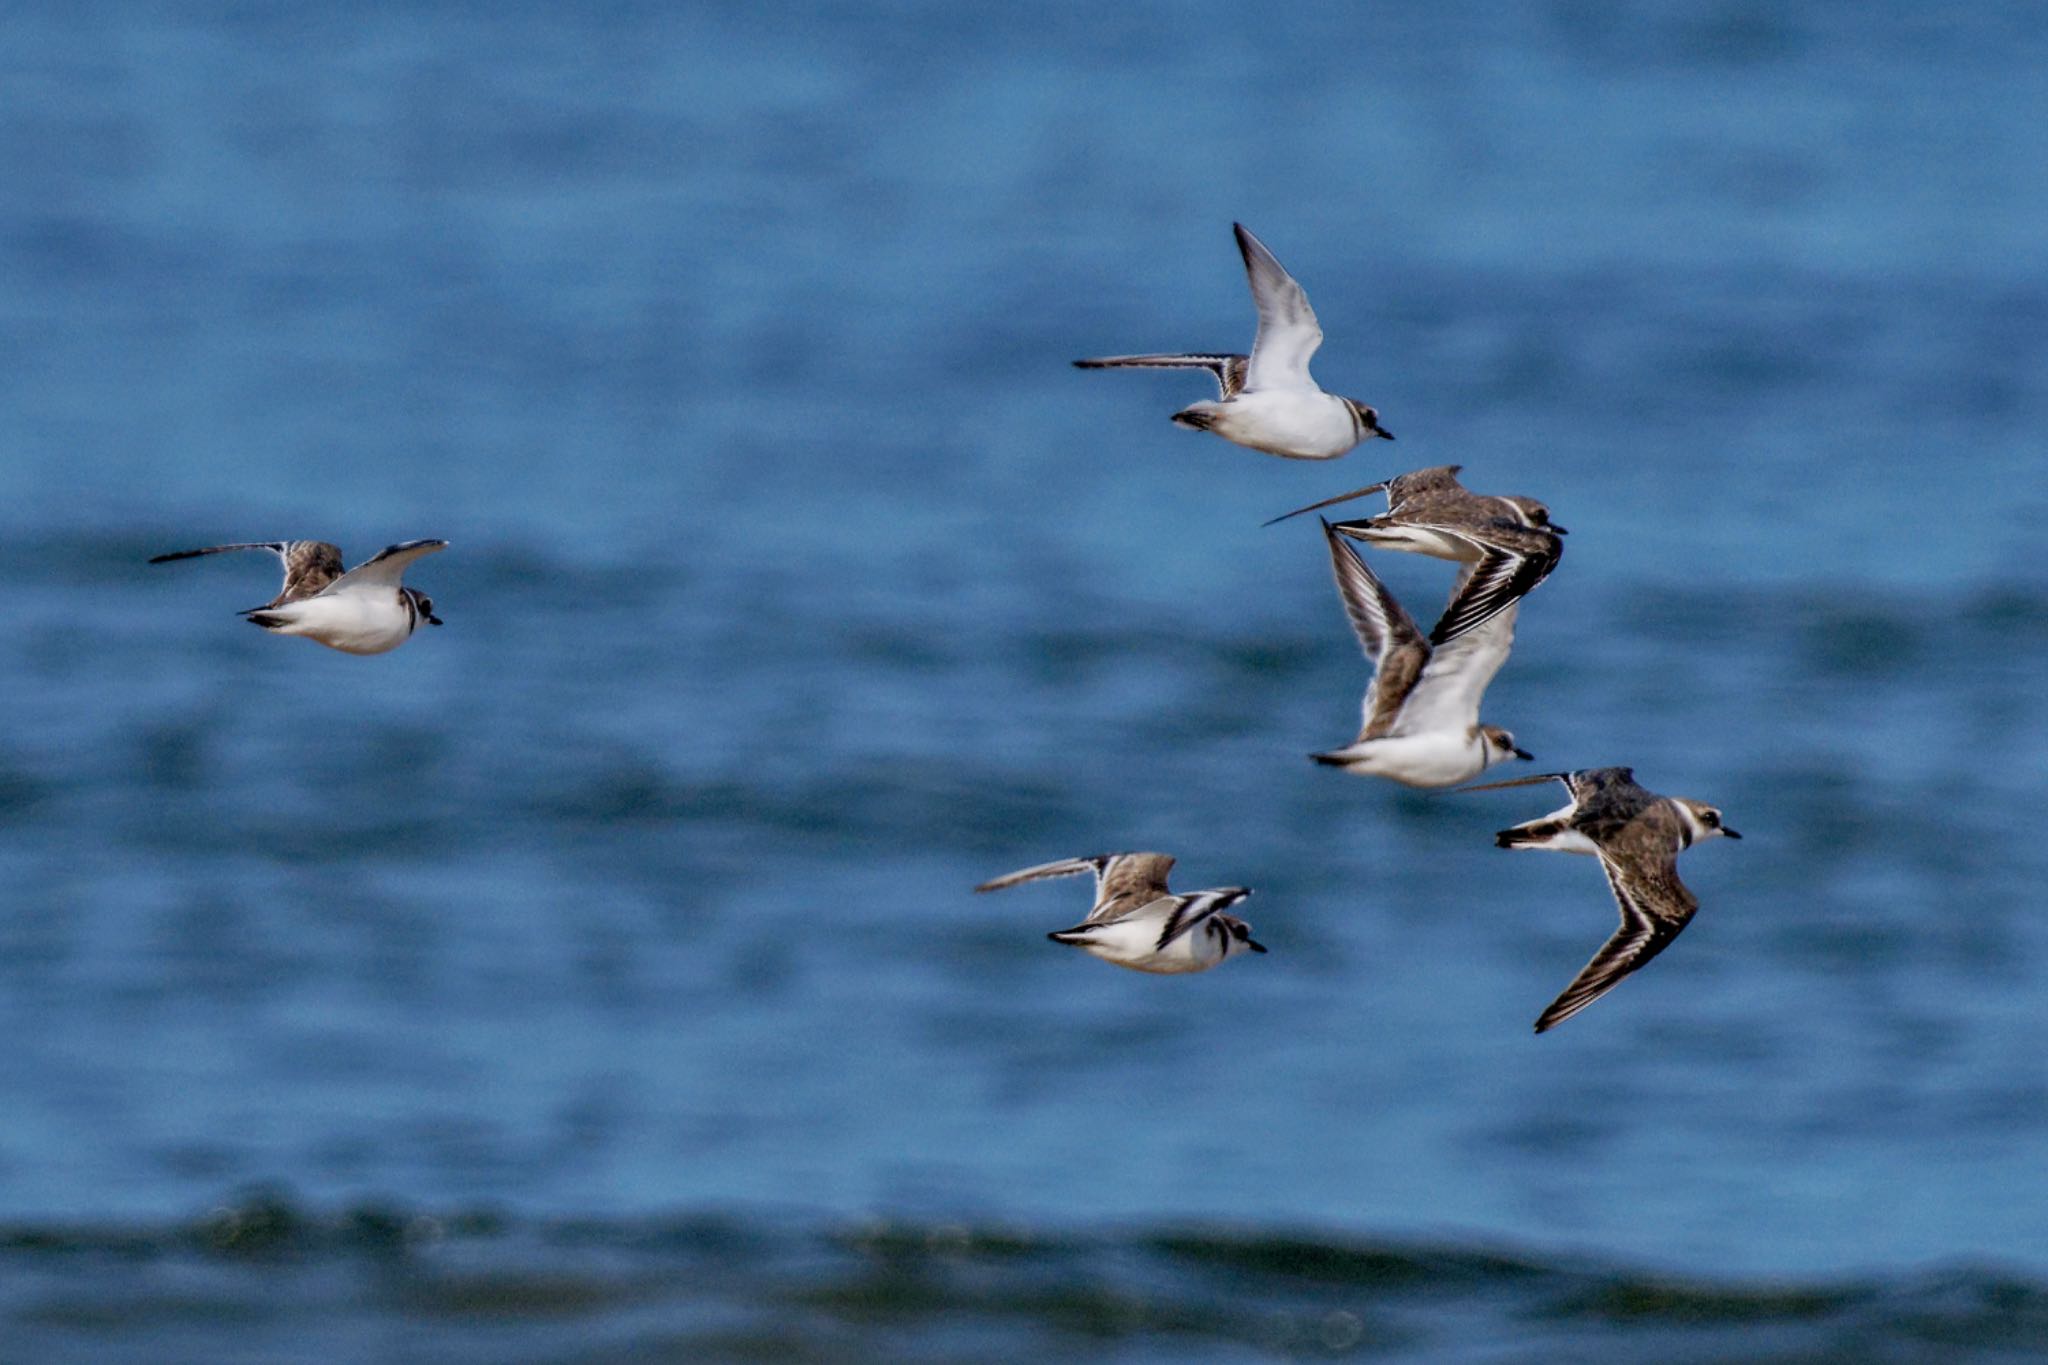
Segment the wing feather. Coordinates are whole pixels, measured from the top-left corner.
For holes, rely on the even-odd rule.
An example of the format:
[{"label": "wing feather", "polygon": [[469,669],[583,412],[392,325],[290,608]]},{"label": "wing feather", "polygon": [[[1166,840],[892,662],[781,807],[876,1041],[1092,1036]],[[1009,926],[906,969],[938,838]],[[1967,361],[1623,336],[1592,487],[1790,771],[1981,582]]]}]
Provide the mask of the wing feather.
[{"label": "wing feather", "polygon": [[1112,356],[1077,360],[1072,363],[1079,368],[1193,368],[1208,370],[1217,381],[1221,398],[1227,400],[1235,396],[1244,388],[1249,356],[1231,353],[1191,353]]},{"label": "wing feather", "polygon": [[1241,224],[1232,225],[1245,263],[1250,290],[1260,319],[1250,358],[1245,388],[1249,390],[1317,389],[1309,373],[1309,361],[1322,342],[1322,333],[1304,290],[1260,241]]},{"label": "wing feather", "polygon": [[1651,866],[1629,866],[1612,857],[1603,848],[1600,861],[1621,916],[1620,927],[1535,1022],[1535,1032],[1544,1032],[1588,1006],[1661,953],[1682,931],[1697,908],[1697,900],[1675,875],[1675,850]]},{"label": "wing feather", "polygon": [[1559,560],[1555,537],[1550,537],[1551,545],[1538,553],[1523,552],[1473,535],[1468,529],[1442,526],[1430,528],[1459,538],[1481,550],[1481,558],[1462,572],[1445,611],[1430,633],[1431,644],[1440,646],[1487,622],[1517,602],[1545,579]]},{"label": "wing feather", "polygon": [[1333,575],[1348,618],[1365,656],[1374,664],[1374,675],[1362,702],[1360,740],[1380,736],[1396,722],[1402,707],[1430,662],[1432,652],[1415,622],[1344,537],[1325,519],[1322,523],[1331,552]]},{"label": "wing feather", "polygon": [[988,880],[973,889],[977,892],[990,892],[1031,881],[1087,874],[1099,877],[1103,863],[1116,854],[1089,858],[1069,858],[1029,867]]},{"label": "wing feather", "polygon": [[406,568],[417,559],[445,548],[449,542],[442,539],[418,539],[388,546],[370,559],[334,579],[324,590],[330,594],[362,590],[395,588],[399,585]]},{"label": "wing feather", "polygon": [[1484,693],[1505,662],[1512,648],[1518,604],[1510,601],[1505,610],[1433,650],[1425,666],[1401,706],[1392,733],[1466,731],[1479,724],[1479,714]]},{"label": "wing feather", "polygon": [[158,563],[239,550],[263,550],[278,555],[285,575],[280,592],[272,601],[248,611],[261,611],[315,595],[343,575],[341,552],[334,544],[317,541],[282,541],[224,544],[155,556],[149,562]]}]

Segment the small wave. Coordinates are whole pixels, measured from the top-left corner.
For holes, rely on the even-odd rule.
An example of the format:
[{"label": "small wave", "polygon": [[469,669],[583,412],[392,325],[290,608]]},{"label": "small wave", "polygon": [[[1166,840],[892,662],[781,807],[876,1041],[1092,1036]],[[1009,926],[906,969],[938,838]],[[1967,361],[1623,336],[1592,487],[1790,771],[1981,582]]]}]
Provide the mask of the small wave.
[{"label": "small wave", "polygon": [[254,1191],[191,1219],[138,1225],[29,1223],[0,1227],[0,1329],[30,1359],[262,1358],[274,1349],[367,1359],[401,1336],[421,1358],[451,1361],[559,1358],[834,1359],[1070,1358],[1108,1352],[1131,1360],[1372,1357],[1435,1359],[1508,1352],[1524,1358],[1635,1359],[1875,1358],[1938,1352],[1945,1361],[2018,1361],[2048,1352],[2048,1282],[1978,1267],[1833,1280],[1739,1281],[1456,1243],[1337,1236],[1291,1229],[1164,1226],[1102,1230],[883,1220],[842,1224],[738,1213],[639,1219],[534,1219],[482,1208],[430,1213],[383,1201],[317,1211],[277,1191]]}]

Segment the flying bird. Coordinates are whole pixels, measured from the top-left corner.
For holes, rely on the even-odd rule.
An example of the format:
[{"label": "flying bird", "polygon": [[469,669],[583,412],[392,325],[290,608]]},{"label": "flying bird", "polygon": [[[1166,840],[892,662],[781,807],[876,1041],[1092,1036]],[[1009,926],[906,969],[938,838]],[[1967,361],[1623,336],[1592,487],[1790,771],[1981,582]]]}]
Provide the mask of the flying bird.
[{"label": "flying bird", "polygon": [[1686,848],[1711,837],[1741,838],[1714,807],[1690,799],[1660,796],[1636,784],[1630,767],[1613,767],[1535,776],[1462,789],[1476,791],[1560,781],[1572,797],[1564,808],[1496,834],[1498,847],[1549,849],[1598,857],[1621,915],[1620,927],[1534,1024],[1539,1034],[1579,1012],[1663,951],[1687,925],[1698,907],[1697,899],[1676,875],[1676,858]]},{"label": "flying bird", "polygon": [[1240,445],[1287,458],[1319,460],[1338,458],[1366,438],[1394,439],[1391,432],[1380,426],[1376,410],[1360,401],[1323,392],[1310,375],[1309,362],[1324,336],[1303,290],[1262,243],[1240,223],[1233,225],[1260,322],[1250,355],[1217,353],[1127,355],[1076,360],[1080,368],[1196,368],[1211,371],[1219,386],[1220,399],[1195,403],[1173,415],[1176,425],[1211,432]]},{"label": "flying bird", "polygon": [[1443,787],[1466,781],[1493,765],[1513,759],[1530,759],[1506,729],[1478,722],[1481,697],[1511,651],[1516,610],[1514,604],[1443,645],[1434,645],[1336,527],[1323,521],[1336,584],[1357,640],[1375,668],[1363,701],[1361,728],[1356,739],[1345,748],[1312,755],[1316,762],[1419,787]]},{"label": "flying bird", "polygon": [[262,550],[276,554],[284,565],[282,590],[271,602],[239,613],[252,623],[279,635],[298,635],[343,652],[364,655],[388,652],[408,640],[421,623],[440,626],[430,597],[400,582],[406,567],[419,558],[447,547],[446,539],[422,539],[393,544],[354,569],[344,571],[340,549],[331,543],[316,541],[283,541],[218,545],[155,556],[148,562],[159,563],[242,550]]},{"label": "flying bird", "polygon": [[1458,562],[1462,567],[1443,615],[1429,633],[1430,642],[1439,646],[1482,624],[1520,600],[1544,580],[1561,559],[1564,528],[1551,521],[1547,507],[1535,499],[1516,495],[1481,495],[1464,488],[1456,478],[1461,466],[1449,465],[1417,471],[1295,510],[1266,524],[1377,492],[1386,492],[1390,508],[1381,516],[1335,523],[1337,532],[1366,544]]},{"label": "flying bird", "polygon": [[1176,859],[1161,853],[1135,852],[1066,859],[1023,869],[977,885],[976,892],[988,892],[1039,879],[1094,874],[1095,902],[1083,923],[1048,935],[1053,941],[1080,947],[1104,961],[1143,972],[1165,974],[1196,972],[1213,967],[1237,951],[1267,952],[1252,937],[1247,923],[1223,912],[1251,894],[1248,888],[1232,887],[1178,895],[1168,892],[1167,877]]}]

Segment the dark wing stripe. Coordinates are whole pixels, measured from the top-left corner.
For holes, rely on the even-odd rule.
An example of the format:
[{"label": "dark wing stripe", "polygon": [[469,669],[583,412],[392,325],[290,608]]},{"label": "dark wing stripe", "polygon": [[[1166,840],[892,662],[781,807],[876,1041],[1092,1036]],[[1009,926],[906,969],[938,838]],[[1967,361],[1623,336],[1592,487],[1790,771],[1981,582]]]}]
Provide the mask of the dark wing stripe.
[{"label": "dark wing stripe", "polygon": [[1662,945],[1655,942],[1655,928],[1647,921],[1637,921],[1616,932],[1535,1022],[1535,1032],[1544,1032],[1591,1004],[1658,951]]},{"label": "dark wing stripe", "polygon": [[1035,880],[1090,874],[1099,879],[1104,865],[1116,854],[1090,858],[1070,858],[1033,866],[990,879],[974,888],[978,892],[993,891]]},{"label": "dark wing stripe", "polygon": [[1518,778],[1455,788],[1451,794],[1459,794],[1538,785],[1554,781],[1563,783],[1569,791],[1573,790],[1573,781],[1577,774],[1565,772],[1540,774]]},{"label": "dark wing stripe", "polygon": [[[1527,594],[1547,576],[1558,560],[1554,555],[1525,556],[1491,545],[1485,547],[1483,559],[1466,575],[1428,638],[1437,647],[1485,623]],[[1437,528],[1456,535],[1455,528]]]},{"label": "dark wing stripe", "polygon": [[261,611],[314,595],[343,573],[339,548],[325,542],[309,541],[226,544],[156,556],[149,562],[156,563],[239,550],[264,550],[278,555],[283,565],[284,576],[280,594],[270,602],[250,611]]},{"label": "dark wing stripe", "polygon": [[148,562],[160,563],[239,550],[265,550],[282,556],[286,551],[286,544],[281,542],[225,544],[153,556]]},{"label": "dark wing stripe", "polygon": [[[1334,496],[1312,504],[1299,508],[1263,523],[1262,526],[1270,526],[1306,512],[1317,510],[1373,493],[1385,491],[1388,487],[1387,483],[1382,482],[1370,486]],[[1364,523],[1339,523],[1340,528],[1349,525],[1360,525]]]},{"label": "dark wing stripe", "polygon": [[1188,920],[1187,927],[1191,927],[1197,920],[1188,916],[1189,908],[1202,898],[1197,896],[1173,897],[1174,905],[1164,924],[1159,938],[1155,945],[1155,951],[1163,950],[1183,930],[1182,923],[1184,918]]},{"label": "dark wing stripe", "polygon": [[1689,922],[1691,910],[1681,905],[1682,914],[1675,919],[1651,913],[1604,855],[1600,860],[1621,915],[1621,926],[1537,1020],[1534,1031],[1543,1032],[1582,1010],[1661,953]]},{"label": "dark wing stripe", "polygon": [[1196,368],[1208,370],[1216,380],[1222,399],[1232,398],[1242,390],[1249,363],[1248,356],[1232,353],[1187,353],[1114,356],[1082,359],[1072,362],[1078,368]]},{"label": "dark wing stripe", "polygon": [[1177,905],[1169,918],[1155,947],[1155,951],[1161,950],[1217,913],[1243,900],[1249,893],[1248,888],[1229,888],[1196,893],[1185,897],[1176,897]]},{"label": "dark wing stripe", "polygon": [[[381,550],[356,568],[366,568],[381,562],[393,556],[414,550],[424,546],[443,546],[448,542],[435,538],[420,538],[390,545]],[[303,544],[318,544],[311,542],[304,542]]]},{"label": "dark wing stripe", "polygon": [[1365,656],[1377,666],[1389,648],[1422,639],[1419,627],[1349,543],[1327,520],[1322,522],[1331,552],[1333,573],[1347,616]]}]

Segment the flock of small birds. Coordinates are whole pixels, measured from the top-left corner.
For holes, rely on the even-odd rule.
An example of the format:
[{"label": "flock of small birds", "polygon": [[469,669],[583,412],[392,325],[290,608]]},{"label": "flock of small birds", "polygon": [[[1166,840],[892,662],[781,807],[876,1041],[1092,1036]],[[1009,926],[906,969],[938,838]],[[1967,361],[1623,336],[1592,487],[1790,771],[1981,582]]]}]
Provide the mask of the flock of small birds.
[{"label": "flock of small birds", "polygon": [[[1373,672],[1357,737],[1342,747],[1311,755],[1319,763],[1420,788],[1452,788],[1503,762],[1530,759],[1507,730],[1478,720],[1483,693],[1509,655],[1522,600],[1557,567],[1566,532],[1533,497],[1477,494],[1461,486],[1458,465],[1410,472],[1291,512],[1275,521],[1380,492],[1388,507],[1380,516],[1322,524],[1340,599]],[[1621,926],[1536,1021],[1539,1034],[1581,1010],[1660,953],[1690,921],[1698,902],[1676,875],[1677,854],[1704,838],[1739,837],[1710,805],[1648,792],[1625,767],[1554,773],[1463,788],[1466,792],[1560,781],[1571,797],[1562,809],[1496,834],[1498,847],[1551,849],[1597,856],[1620,911]],[[1336,459],[1367,439],[1395,439],[1371,406],[1321,390],[1308,371],[1323,334],[1301,286],[1255,236],[1234,226],[1260,322],[1251,352],[1128,355],[1075,361],[1082,368],[1189,368],[1210,371],[1221,393],[1173,414],[1174,423],[1280,457],[1314,460]],[[1172,856],[1141,851],[1063,859],[1000,876],[975,889],[988,892],[1028,881],[1093,873],[1096,899],[1084,922],[1049,936],[1120,966],[1155,974],[1203,971],[1242,951],[1265,953],[1243,920],[1226,912],[1251,893],[1241,886],[1174,895],[1167,887]],[[448,545],[443,539],[395,543],[351,570],[330,542],[284,541],[224,544],[156,556],[152,564],[251,549],[274,553],[284,564],[284,584],[274,600],[239,614],[262,629],[358,655],[389,653],[424,625],[441,625],[430,597],[400,581],[409,564]],[[1355,545],[1431,556],[1460,565],[1447,607],[1426,633],[1374,573]]]},{"label": "flock of small birds", "polygon": [[[1521,603],[1559,564],[1565,531],[1533,497],[1474,493],[1459,482],[1459,465],[1415,471],[1287,513],[1274,522],[1371,494],[1385,493],[1388,509],[1380,516],[1322,524],[1340,600],[1373,671],[1357,736],[1343,747],[1311,755],[1318,763],[1419,788],[1453,788],[1506,761],[1531,759],[1507,730],[1478,720],[1483,693],[1509,656]],[[1740,837],[1711,805],[1647,791],[1624,766],[1545,774],[1460,788],[1477,791],[1559,782],[1570,796],[1564,807],[1496,834],[1500,849],[1553,849],[1598,857],[1620,914],[1620,926],[1534,1024],[1539,1034],[1579,1012],[1663,951],[1691,919],[1699,903],[1675,872],[1678,854],[1703,839]],[[1075,361],[1082,368],[1184,368],[1210,371],[1221,394],[1175,413],[1172,421],[1274,456],[1313,460],[1337,459],[1367,439],[1395,439],[1372,406],[1321,390],[1308,370],[1323,335],[1303,289],[1253,233],[1234,225],[1259,320],[1251,352],[1123,355]],[[1049,936],[1116,965],[1151,973],[1201,972],[1242,951],[1265,953],[1245,921],[1227,912],[1251,893],[1241,886],[1174,895],[1167,887],[1174,858],[1153,851],[1061,859],[1009,873],[976,887],[984,893],[1043,878],[1093,874],[1096,899],[1083,923]],[[1448,604],[1426,633],[1375,574],[1356,545],[1440,558],[1460,565]]]}]

